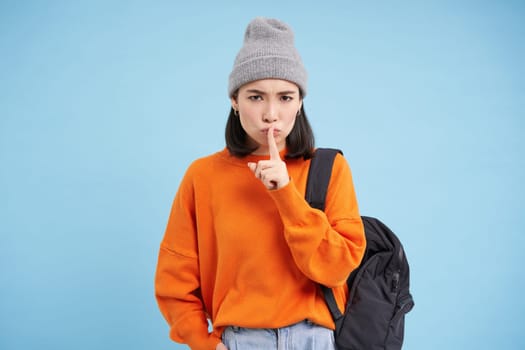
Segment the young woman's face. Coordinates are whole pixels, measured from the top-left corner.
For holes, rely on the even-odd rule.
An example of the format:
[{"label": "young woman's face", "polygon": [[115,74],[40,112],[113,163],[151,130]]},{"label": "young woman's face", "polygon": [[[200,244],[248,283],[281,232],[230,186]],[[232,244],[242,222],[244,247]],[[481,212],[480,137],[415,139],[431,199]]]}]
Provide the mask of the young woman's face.
[{"label": "young woman's face", "polygon": [[240,123],[249,137],[252,144],[258,147],[252,154],[263,155],[269,154],[267,134],[269,128],[274,127],[274,136],[279,150],[283,150],[286,145],[286,138],[291,131],[294,125],[296,117],[302,106],[302,100],[299,91],[298,86],[293,83],[284,80],[276,79],[264,79],[248,83],[242,86],[239,90],[237,96],[232,98],[232,107],[239,112]]}]

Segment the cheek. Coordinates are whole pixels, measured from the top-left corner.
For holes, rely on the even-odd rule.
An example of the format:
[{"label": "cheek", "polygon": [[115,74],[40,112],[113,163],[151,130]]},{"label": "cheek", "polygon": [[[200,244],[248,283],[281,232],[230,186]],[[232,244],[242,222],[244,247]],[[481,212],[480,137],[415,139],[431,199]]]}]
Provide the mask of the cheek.
[{"label": "cheek", "polygon": [[249,108],[245,106],[246,107],[240,108],[239,109],[240,119],[242,124],[244,125],[253,124],[256,120],[258,115],[257,110],[253,108]]},{"label": "cheek", "polygon": [[285,122],[284,119],[282,125],[281,123],[281,128],[282,134],[284,138],[288,137],[294,127],[296,119],[295,117],[293,118],[287,119]]},{"label": "cheek", "polygon": [[284,127],[287,131],[288,134],[293,128],[295,124],[296,120],[296,115],[294,114],[290,116],[290,117],[283,121],[283,129]]},{"label": "cheek", "polygon": [[250,114],[245,112],[246,113],[242,113],[241,111],[240,118],[239,116],[241,125],[245,131],[248,130],[253,127],[254,123],[254,121]]}]

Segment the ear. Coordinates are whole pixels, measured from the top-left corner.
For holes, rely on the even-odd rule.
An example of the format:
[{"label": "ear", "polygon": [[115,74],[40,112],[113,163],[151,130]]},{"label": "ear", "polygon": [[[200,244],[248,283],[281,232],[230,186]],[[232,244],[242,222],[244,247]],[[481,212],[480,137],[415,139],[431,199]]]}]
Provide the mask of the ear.
[{"label": "ear", "polygon": [[301,111],[303,103],[303,99],[301,97],[300,102],[298,109],[298,113]]},{"label": "ear", "polygon": [[238,103],[237,98],[236,96],[232,96],[231,99],[231,105],[234,110],[238,110]]}]

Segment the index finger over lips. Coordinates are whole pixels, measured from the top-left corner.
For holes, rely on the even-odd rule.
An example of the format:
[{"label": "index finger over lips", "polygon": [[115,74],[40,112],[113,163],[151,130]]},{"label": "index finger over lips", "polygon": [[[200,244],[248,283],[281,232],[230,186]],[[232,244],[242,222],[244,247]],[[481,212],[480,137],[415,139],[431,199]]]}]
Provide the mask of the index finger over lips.
[{"label": "index finger over lips", "polygon": [[267,137],[268,141],[269,152],[270,156],[270,160],[281,160],[279,151],[274,135],[274,128],[273,126],[268,129]]}]

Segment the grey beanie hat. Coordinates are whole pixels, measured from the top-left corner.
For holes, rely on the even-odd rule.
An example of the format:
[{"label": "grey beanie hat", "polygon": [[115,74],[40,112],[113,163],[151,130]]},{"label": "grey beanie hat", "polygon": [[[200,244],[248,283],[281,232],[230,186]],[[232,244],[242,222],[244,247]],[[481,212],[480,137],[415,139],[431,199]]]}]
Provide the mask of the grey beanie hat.
[{"label": "grey beanie hat", "polygon": [[244,44],[237,55],[231,72],[229,78],[228,92],[230,97],[243,85],[252,81],[270,78],[282,79],[295,83],[299,88],[304,97],[307,91],[307,74],[299,54],[294,45],[294,35],[292,29],[285,23],[276,19],[257,17],[250,22],[246,30],[244,38]]}]

